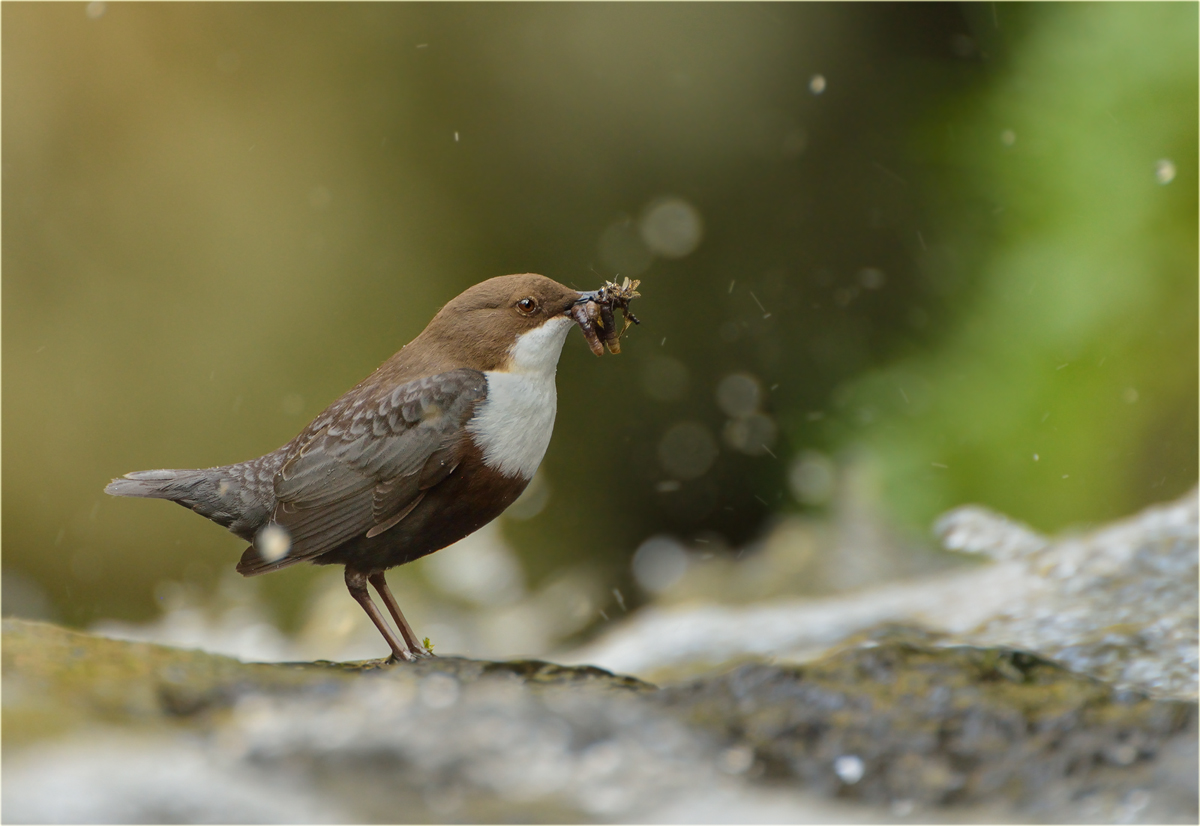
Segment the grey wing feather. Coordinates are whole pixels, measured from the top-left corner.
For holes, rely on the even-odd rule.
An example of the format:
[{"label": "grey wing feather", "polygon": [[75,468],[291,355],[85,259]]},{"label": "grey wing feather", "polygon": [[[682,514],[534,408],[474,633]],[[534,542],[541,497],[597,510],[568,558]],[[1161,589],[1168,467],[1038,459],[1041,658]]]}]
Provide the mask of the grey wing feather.
[{"label": "grey wing feather", "polygon": [[317,556],[356,536],[380,533],[403,518],[432,480],[442,481],[459,463],[464,446],[463,427],[478,402],[486,395],[486,379],[479,371],[463,369],[409,382],[377,397],[360,398],[318,420],[285,461],[275,479],[276,506],[272,519],[288,531],[291,541],[288,560]]}]

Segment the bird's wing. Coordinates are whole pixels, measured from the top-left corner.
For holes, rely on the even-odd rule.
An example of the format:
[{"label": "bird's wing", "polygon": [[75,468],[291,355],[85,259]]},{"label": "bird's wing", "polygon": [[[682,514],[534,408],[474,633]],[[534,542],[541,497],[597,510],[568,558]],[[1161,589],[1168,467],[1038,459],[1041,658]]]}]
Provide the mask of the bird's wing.
[{"label": "bird's wing", "polygon": [[319,555],[356,536],[381,534],[406,516],[429,488],[446,478],[459,464],[467,444],[464,427],[476,404],[486,396],[486,378],[477,370],[461,369],[408,382],[387,393],[361,397],[319,419],[293,449],[273,481],[277,503],[271,520],[287,530],[290,540],[288,562]]}]

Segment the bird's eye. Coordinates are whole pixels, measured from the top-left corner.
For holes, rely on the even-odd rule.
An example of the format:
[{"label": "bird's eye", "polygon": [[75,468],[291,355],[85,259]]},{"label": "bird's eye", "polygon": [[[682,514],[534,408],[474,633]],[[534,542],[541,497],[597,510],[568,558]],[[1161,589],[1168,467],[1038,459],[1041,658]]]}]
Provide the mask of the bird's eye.
[{"label": "bird's eye", "polygon": [[536,299],[532,297],[527,297],[520,300],[515,304],[519,312],[525,315],[531,314],[538,308],[538,303]]}]

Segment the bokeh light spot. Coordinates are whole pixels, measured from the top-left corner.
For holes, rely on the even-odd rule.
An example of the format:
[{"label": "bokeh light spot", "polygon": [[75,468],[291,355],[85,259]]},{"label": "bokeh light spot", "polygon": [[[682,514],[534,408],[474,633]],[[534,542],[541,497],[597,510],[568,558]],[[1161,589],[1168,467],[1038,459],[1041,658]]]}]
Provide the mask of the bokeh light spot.
[{"label": "bokeh light spot", "polygon": [[791,466],[789,473],[789,485],[794,497],[802,504],[811,505],[822,505],[829,501],[832,494],[835,476],[833,462],[822,454],[815,451],[804,451]]},{"label": "bokeh light spot", "polygon": [[723,434],[727,444],[745,454],[755,456],[766,454],[774,444],[777,436],[777,428],[773,418],[761,413],[754,413],[747,416],[732,419],[727,423]]},{"label": "bokeh light spot", "polygon": [[756,377],[747,373],[733,373],[724,377],[719,383],[716,390],[716,400],[721,410],[727,415],[733,417],[747,416],[757,411],[761,402],[762,393],[760,384]]},{"label": "bokeh light spot", "polygon": [[658,458],[663,469],[680,480],[688,480],[698,478],[708,471],[717,455],[718,449],[715,440],[707,428],[699,423],[686,421],[677,423],[667,430],[658,446]]},{"label": "bokeh light spot", "polygon": [[677,541],[667,536],[656,536],[648,539],[641,544],[635,553],[632,562],[632,571],[636,580],[641,587],[652,594],[656,594],[666,590],[679,581],[686,572],[689,562],[687,553]]},{"label": "bokeh light spot", "polygon": [[646,209],[640,222],[641,237],[652,252],[667,258],[681,258],[693,252],[700,243],[703,233],[703,222],[699,211],[689,202],[677,197],[665,197],[652,202]]}]

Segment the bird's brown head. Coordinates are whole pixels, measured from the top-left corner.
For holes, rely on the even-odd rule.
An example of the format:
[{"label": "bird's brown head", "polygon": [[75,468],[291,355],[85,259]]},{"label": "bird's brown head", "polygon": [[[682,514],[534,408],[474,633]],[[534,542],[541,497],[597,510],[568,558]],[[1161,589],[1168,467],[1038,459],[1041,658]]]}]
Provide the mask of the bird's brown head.
[{"label": "bird's brown head", "polygon": [[[482,370],[504,368],[518,340],[525,334],[541,328],[560,331],[574,322],[568,312],[586,295],[536,273],[495,277],[469,288],[446,304],[423,332],[421,338],[434,341],[457,352],[463,364]],[[553,355],[557,361],[557,347]]]}]

